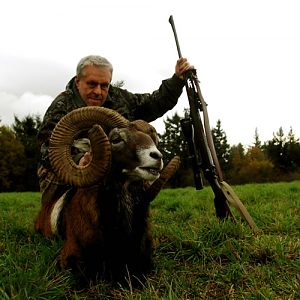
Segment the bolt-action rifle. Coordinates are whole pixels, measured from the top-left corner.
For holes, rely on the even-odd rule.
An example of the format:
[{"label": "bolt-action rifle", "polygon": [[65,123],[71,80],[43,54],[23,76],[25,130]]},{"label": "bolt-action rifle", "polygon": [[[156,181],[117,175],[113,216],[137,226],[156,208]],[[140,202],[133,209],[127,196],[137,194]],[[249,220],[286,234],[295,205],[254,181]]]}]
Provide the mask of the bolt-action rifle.
[{"label": "bolt-action rifle", "polygon": [[[203,188],[202,174],[210,185],[213,191],[215,197],[214,202],[217,217],[221,219],[231,217],[235,222],[235,218],[229,207],[229,203],[234,206],[249,225],[253,231],[257,231],[257,227],[247,210],[233,190],[224,180],[218,158],[216,153],[213,139],[209,123],[207,105],[203,98],[197,76],[196,68],[188,71],[184,74],[185,86],[189,103],[189,115],[180,121],[183,134],[188,145],[189,152],[189,156],[192,162],[194,177],[195,187],[198,191]],[[182,56],[172,14],[169,19],[174,35],[179,57],[180,59]]]}]

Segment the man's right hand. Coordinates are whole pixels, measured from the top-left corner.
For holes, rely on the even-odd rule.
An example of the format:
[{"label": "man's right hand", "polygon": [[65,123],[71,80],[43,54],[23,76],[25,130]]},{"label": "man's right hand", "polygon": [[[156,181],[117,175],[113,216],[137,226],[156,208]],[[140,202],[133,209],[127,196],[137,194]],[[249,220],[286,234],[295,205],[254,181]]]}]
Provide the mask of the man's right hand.
[{"label": "man's right hand", "polygon": [[178,58],[175,68],[175,73],[179,78],[183,80],[184,78],[183,74],[189,70],[194,69],[194,66],[190,65],[190,64],[186,58],[180,58],[179,60]]}]

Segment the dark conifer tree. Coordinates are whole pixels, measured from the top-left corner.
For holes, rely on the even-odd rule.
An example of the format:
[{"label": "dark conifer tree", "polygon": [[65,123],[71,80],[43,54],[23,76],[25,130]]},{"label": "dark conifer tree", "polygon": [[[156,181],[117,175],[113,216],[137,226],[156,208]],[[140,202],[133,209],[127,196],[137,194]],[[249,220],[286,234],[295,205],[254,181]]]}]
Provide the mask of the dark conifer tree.
[{"label": "dark conifer tree", "polygon": [[26,159],[25,161],[26,167],[24,177],[23,186],[23,190],[30,191],[34,191],[38,190],[38,182],[36,172],[37,174],[37,166],[39,151],[37,144],[37,135],[38,129],[41,123],[40,117],[36,116],[34,117],[29,115],[21,120],[15,116],[15,120],[13,125],[13,129],[15,132],[17,138],[23,145]]},{"label": "dark conifer tree", "polygon": [[220,120],[218,120],[215,128],[212,129],[212,133],[216,152],[219,162],[224,173],[228,172],[228,164],[230,153],[230,146],[227,141],[227,137],[225,131],[222,129]]}]

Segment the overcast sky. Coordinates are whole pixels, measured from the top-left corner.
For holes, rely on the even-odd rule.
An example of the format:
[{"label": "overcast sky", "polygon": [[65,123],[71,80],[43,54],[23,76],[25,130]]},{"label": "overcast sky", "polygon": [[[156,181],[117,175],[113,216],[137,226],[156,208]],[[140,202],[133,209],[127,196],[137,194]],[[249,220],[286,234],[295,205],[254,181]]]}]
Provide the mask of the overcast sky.
[{"label": "overcast sky", "polygon": [[[124,80],[126,89],[132,92],[151,92],[159,87],[160,82],[173,74],[176,61],[178,56],[172,30],[168,20],[171,14],[174,18],[182,53],[196,67],[201,84],[202,93],[207,103],[211,126],[214,127],[219,118],[231,146],[240,142],[246,146],[253,144],[256,127],[262,141],[270,140],[281,125],[286,135],[292,126],[292,130],[300,138],[299,105],[300,91],[300,1],[296,0],[188,0],[184,1],[172,0],[147,1],[137,0],[87,0],[83,1],[75,0],[12,0],[0,2],[0,114],[1,124],[12,124],[15,115],[20,118],[30,114],[44,115],[46,109],[57,94],[64,90],[66,83],[74,76],[77,63],[81,57],[91,54],[98,54],[106,57],[114,64],[114,76],[113,81]],[[181,115],[188,103],[185,90],[177,106],[167,115],[171,117],[176,111]],[[166,116],[153,123],[160,133],[164,130],[163,121]]]}]

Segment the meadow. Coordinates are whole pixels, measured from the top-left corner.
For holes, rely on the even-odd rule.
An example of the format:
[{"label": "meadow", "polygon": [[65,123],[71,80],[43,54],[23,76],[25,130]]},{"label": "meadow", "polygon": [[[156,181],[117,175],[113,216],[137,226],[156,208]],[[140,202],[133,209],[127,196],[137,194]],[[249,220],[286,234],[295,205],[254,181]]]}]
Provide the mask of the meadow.
[{"label": "meadow", "polygon": [[60,270],[57,266],[57,258],[62,242],[59,238],[47,239],[33,231],[33,222],[40,206],[40,194],[31,192],[19,193],[0,193],[0,299],[167,299],[300,299],[300,181],[284,183],[250,184],[233,187],[260,229],[255,235],[237,214],[237,225],[230,221],[221,222],[216,218],[213,202],[213,194],[209,186],[198,192],[193,187],[163,190],[151,206],[151,218],[155,247],[154,256],[155,268],[142,288],[138,289],[133,288],[129,279],[127,284],[114,286],[107,282],[92,282],[85,287],[77,286],[76,281],[68,270]]}]

